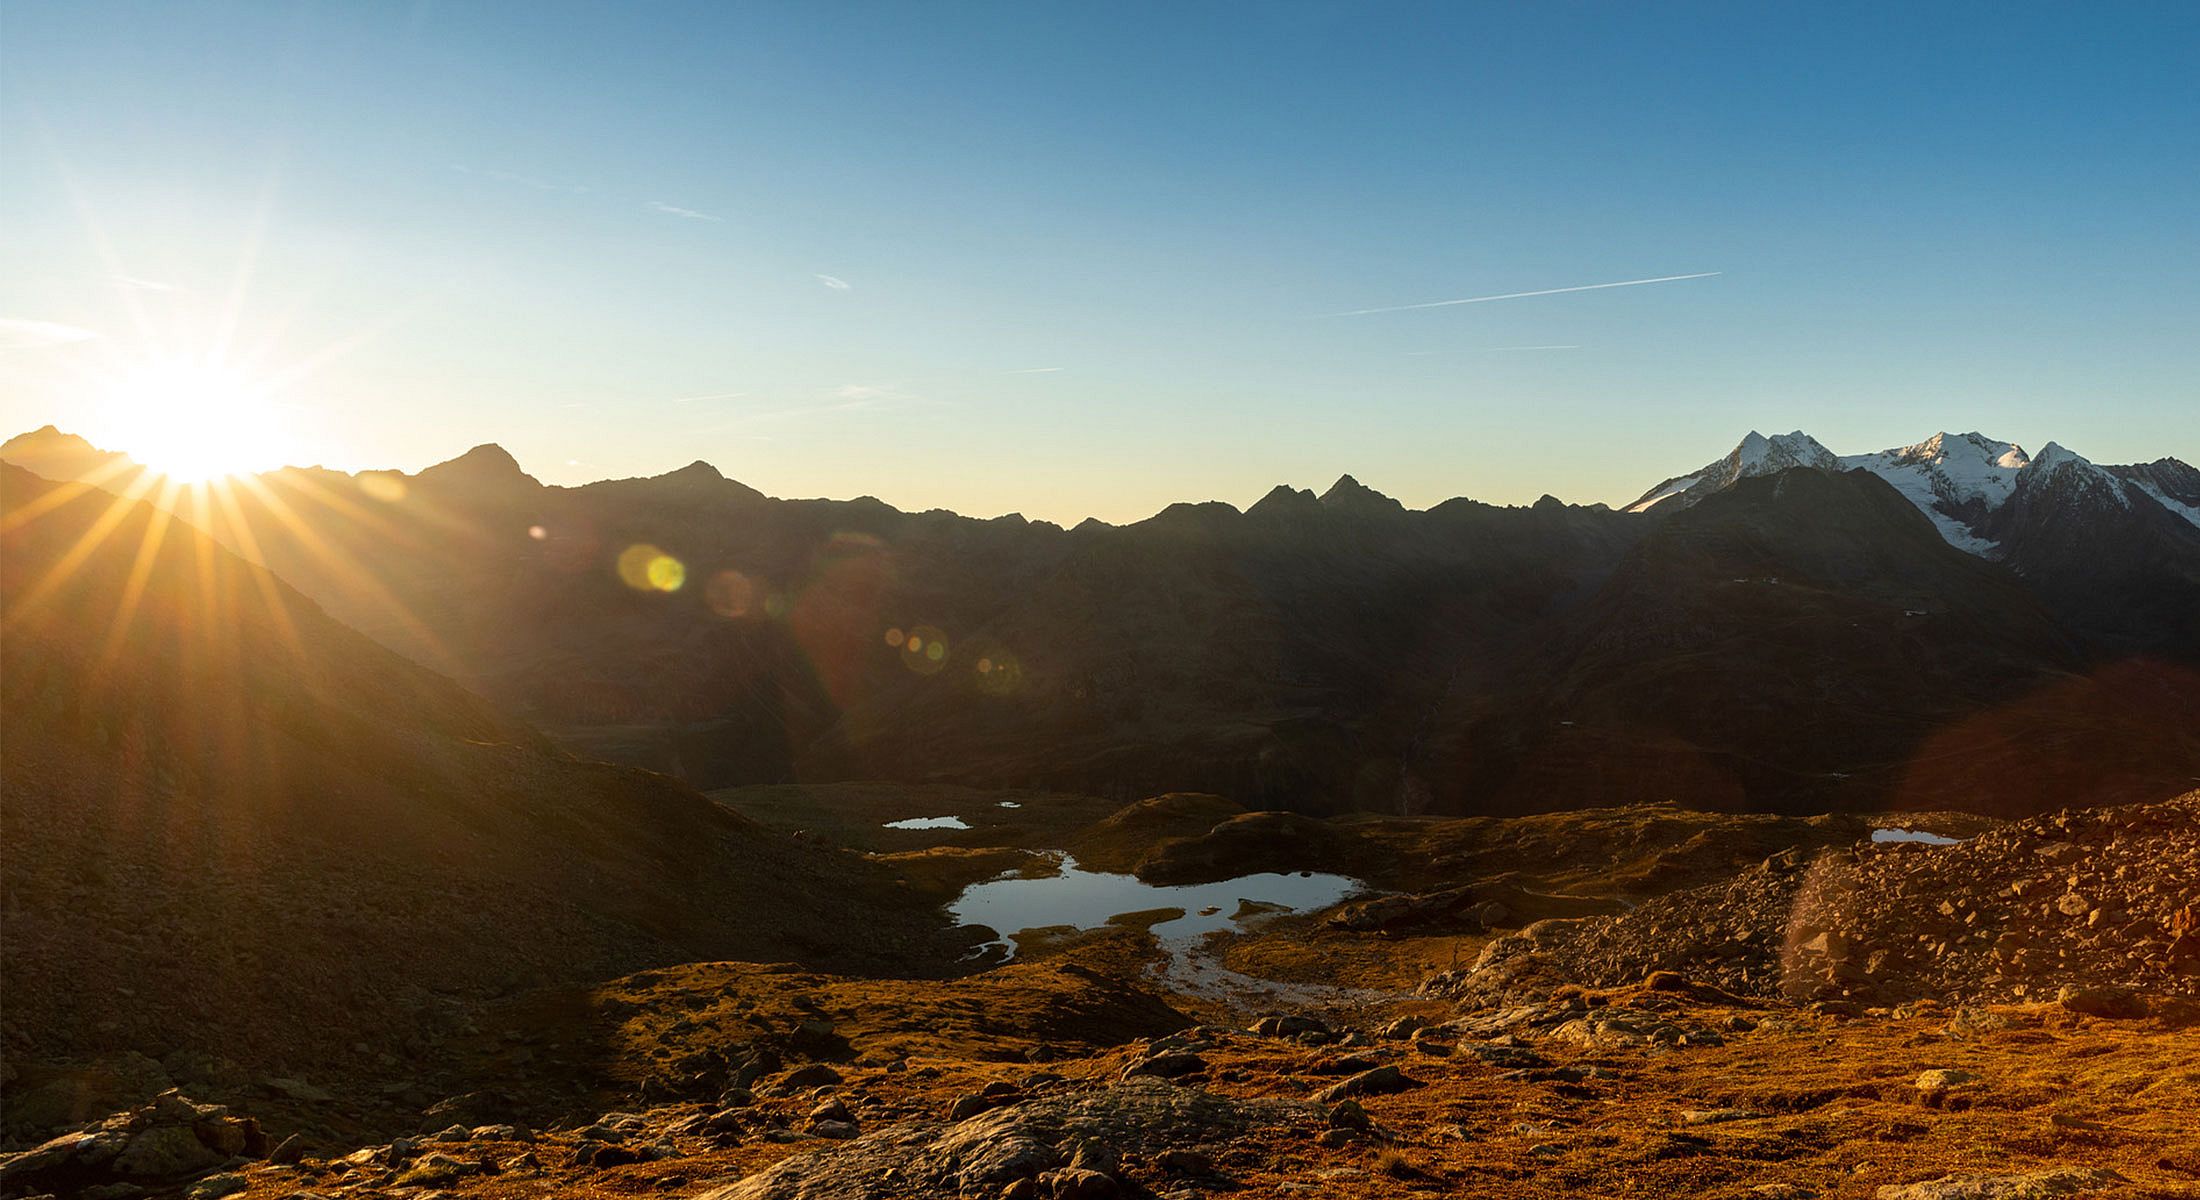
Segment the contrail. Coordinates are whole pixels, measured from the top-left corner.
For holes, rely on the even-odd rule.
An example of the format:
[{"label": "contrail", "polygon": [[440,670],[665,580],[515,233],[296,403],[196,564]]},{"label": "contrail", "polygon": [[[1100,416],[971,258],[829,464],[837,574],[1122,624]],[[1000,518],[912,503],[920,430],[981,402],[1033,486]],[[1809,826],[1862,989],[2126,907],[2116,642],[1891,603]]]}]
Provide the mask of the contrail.
[{"label": "contrail", "polygon": [[1329,314],[1333,316],[1355,316],[1424,309],[1596,290],[1705,278],[1724,274],[1719,271],[1604,283],[1402,305],[1361,309]]}]

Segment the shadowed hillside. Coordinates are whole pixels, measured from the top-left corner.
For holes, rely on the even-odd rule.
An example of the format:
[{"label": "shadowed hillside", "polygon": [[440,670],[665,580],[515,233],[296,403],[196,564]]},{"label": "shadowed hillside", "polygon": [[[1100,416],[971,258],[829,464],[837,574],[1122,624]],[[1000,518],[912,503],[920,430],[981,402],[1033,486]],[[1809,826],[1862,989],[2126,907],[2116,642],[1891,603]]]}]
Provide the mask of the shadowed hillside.
[{"label": "shadowed hillside", "polygon": [[4,705],[8,1055],[15,1061],[116,1051],[196,1048],[265,1067],[340,1061],[356,1042],[401,1054],[439,1004],[547,982],[593,980],[648,964],[711,958],[798,959],[854,970],[922,966],[937,925],[878,870],[843,852],[799,844],[747,822],[665,776],[574,759],[461,688],[343,627],[287,585],[153,507],[5,468],[0,705]]},{"label": "shadowed hillside", "polygon": [[2071,803],[2156,799],[2189,785],[2200,765],[2200,675],[2179,663],[2103,657],[2059,624],[2044,600],[2009,570],[1950,547],[1916,508],[1871,473],[1804,469],[1746,479],[1661,523],[1520,671],[1521,688],[1469,723],[1458,751],[1470,807],[1507,811],[1576,806],[1652,788],[1691,804],[1728,809],[1952,808],[2017,815]]}]

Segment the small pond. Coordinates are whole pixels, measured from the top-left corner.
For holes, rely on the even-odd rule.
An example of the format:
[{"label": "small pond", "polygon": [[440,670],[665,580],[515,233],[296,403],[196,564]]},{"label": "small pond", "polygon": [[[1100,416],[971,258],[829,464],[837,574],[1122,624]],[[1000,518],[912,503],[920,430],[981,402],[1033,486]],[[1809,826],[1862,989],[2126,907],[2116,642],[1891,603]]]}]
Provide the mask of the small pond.
[{"label": "small pond", "polygon": [[1925,831],[1891,828],[1880,828],[1873,831],[1871,838],[1874,843],[1918,843],[1937,846],[1959,845],[1964,839],[1945,836]]},{"label": "small pond", "polygon": [[[1131,875],[1086,871],[1066,854],[1061,857],[1059,874],[1043,878],[1007,877],[974,884],[949,906],[950,915],[963,924],[988,926],[1005,937],[1022,930],[1058,926],[1092,929],[1105,925],[1112,916],[1162,909],[1182,909],[1184,915],[1150,926],[1156,937],[1177,952],[1194,944],[1205,934],[1236,927],[1242,906],[1262,912],[1302,912],[1327,907],[1363,889],[1361,882],[1344,876],[1306,872],[1252,874],[1214,883],[1170,886],[1150,885]],[[1013,944],[1002,944],[1013,955]]]},{"label": "small pond", "polygon": [[955,816],[940,816],[934,817],[911,818],[884,823],[884,828],[902,830],[949,829],[962,830],[971,828],[962,818]]}]

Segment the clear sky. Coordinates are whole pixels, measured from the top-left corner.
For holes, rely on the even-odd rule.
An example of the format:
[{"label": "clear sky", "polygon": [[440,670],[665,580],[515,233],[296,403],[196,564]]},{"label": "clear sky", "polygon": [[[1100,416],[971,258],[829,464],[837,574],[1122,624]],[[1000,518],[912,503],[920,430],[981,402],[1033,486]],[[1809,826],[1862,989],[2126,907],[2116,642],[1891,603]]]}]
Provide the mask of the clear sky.
[{"label": "clear sky", "polygon": [[[1844,454],[1975,428],[2035,449],[2050,438],[2103,462],[2200,451],[2200,4],[1088,4],[28,3],[0,2],[0,433],[54,421],[132,450],[110,381],[144,359],[213,356],[273,395],[268,443],[290,460],[413,469],[495,440],[550,483],[663,472],[699,458],[776,496],[878,496],[904,508],[1135,520],[1178,498],[1251,503],[1276,481],[1319,488],[1344,471],[1419,508],[1443,499],[1620,501],[1726,451],[1745,431],[1805,429]],[[1360,310],[1714,272],[1699,278],[1378,313]]]}]

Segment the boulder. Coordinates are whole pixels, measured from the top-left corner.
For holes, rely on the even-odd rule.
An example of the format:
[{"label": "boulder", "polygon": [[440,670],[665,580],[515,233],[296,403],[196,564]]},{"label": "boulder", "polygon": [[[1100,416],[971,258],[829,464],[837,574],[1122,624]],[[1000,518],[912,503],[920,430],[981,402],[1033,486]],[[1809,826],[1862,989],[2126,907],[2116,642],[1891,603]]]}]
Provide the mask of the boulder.
[{"label": "boulder", "polygon": [[58,1137],[0,1163],[0,1194],[75,1194],[116,1185],[171,1186],[210,1172],[236,1158],[259,1158],[268,1154],[268,1141],[252,1119],[232,1116],[225,1106],[198,1103],[171,1089],[139,1108],[115,1114],[87,1128]]},{"label": "boulder", "polygon": [[1315,1099],[1322,1104],[1333,1104],[1348,1097],[1394,1093],[1420,1086],[1420,1082],[1407,1077],[1394,1065],[1384,1065],[1349,1077],[1316,1094]]},{"label": "boulder", "polygon": [[2106,986],[2094,987],[2064,986],[2058,993],[2057,1002],[2062,1008],[2075,1013],[2108,1019],[2133,1019],[2145,1017],[2149,1012],[2147,1002],[2136,993],[2126,989]]}]

